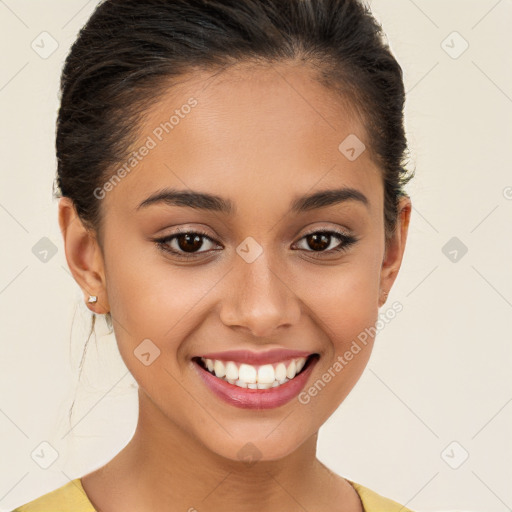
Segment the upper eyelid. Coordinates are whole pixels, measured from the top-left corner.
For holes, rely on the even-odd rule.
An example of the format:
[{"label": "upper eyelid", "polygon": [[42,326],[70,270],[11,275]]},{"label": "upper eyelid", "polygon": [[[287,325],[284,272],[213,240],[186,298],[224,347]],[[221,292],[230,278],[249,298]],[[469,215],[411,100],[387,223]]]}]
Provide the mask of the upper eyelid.
[{"label": "upper eyelid", "polygon": [[340,228],[337,229],[333,228],[323,228],[319,227],[321,228],[314,228],[304,233],[301,237],[302,238],[311,234],[314,234],[319,232],[326,233],[332,233],[340,235],[344,235],[349,236],[351,231]]},{"label": "upper eyelid", "polygon": [[[208,239],[213,242],[220,244],[216,239],[208,234],[204,233],[201,229],[193,228],[179,228],[174,232],[159,238],[162,239],[171,239],[182,234],[197,234],[203,237]],[[350,230],[330,228],[317,227],[307,231],[299,238],[299,240],[309,235],[321,232],[326,233],[348,236],[352,236]]]}]

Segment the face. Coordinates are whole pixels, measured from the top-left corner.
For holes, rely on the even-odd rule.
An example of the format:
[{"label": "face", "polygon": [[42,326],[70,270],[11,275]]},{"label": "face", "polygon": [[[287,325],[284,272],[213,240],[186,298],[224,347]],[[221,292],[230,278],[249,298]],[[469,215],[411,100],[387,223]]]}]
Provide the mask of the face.
[{"label": "face", "polygon": [[[72,238],[79,239],[81,223],[71,223],[65,236],[69,266],[84,290],[98,294],[105,313],[110,311],[122,359],[140,386],[140,398],[152,404],[143,414],[158,414],[213,452],[236,461],[249,442],[256,446],[262,460],[275,460],[291,453],[315,433],[354,387],[366,365],[375,339],[368,335],[363,344],[360,335],[377,322],[382,290],[389,291],[399,269],[405,243],[409,209],[405,207],[401,227],[387,249],[384,241],[383,188],[381,174],[366,151],[351,160],[338,147],[351,133],[368,145],[362,125],[303,67],[283,65],[274,68],[232,69],[216,76],[200,72],[170,91],[148,113],[140,127],[137,162],[118,180],[102,187],[103,252],[91,251],[74,257]],[[197,357],[215,353],[220,362],[234,361],[238,370],[245,362],[243,377],[250,381],[261,366],[273,366],[272,382],[280,376],[279,361],[289,371],[295,352],[277,352],[273,349],[311,354],[299,375],[269,389],[248,389],[223,381],[199,365]],[[216,199],[201,196],[154,198],[161,191],[213,195]],[[249,357],[272,353],[275,357],[264,362]],[[61,226],[66,232],[65,203],[61,207]],[[249,352],[226,356],[218,353],[232,350]],[[307,197],[326,191],[339,191],[312,199]],[[212,360],[213,372],[223,367]]]}]

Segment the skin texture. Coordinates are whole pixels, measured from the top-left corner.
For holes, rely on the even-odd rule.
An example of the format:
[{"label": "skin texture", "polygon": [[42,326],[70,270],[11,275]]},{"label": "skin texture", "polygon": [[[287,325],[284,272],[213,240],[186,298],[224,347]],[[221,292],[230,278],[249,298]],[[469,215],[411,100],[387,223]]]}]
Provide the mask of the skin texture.
[{"label": "skin texture", "polygon": [[[140,125],[139,147],[159,124],[193,97],[199,103],[159,142],[138,164],[102,201],[104,225],[102,249],[94,234],[84,228],[68,198],[60,199],[59,218],[68,264],[87,301],[89,294],[98,295],[98,303],[88,306],[97,313],[111,312],[116,337],[123,360],[139,385],[139,420],[133,439],[112,461],[81,479],[91,502],[101,511],[197,510],[220,511],[332,510],[363,511],[357,493],[346,480],[332,472],[316,459],[317,431],[351,391],[367,364],[374,341],[371,337],[361,351],[306,405],[296,399],[276,409],[254,411],[236,408],[215,397],[199,378],[190,358],[207,352],[240,349],[263,351],[278,347],[316,352],[321,355],[306,388],[322,376],[365,328],[375,325],[379,310],[399,271],[406,242],[411,208],[409,197],[401,199],[397,230],[386,248],[384,236],[383,191],[381,172],[365,150],[355,161],[349,161],[337,148],[350,133],[369,144],[360,122],[301,64],[292,63],[253,68],[240,66],[215,75],[197,71],[152,107]],[[138,204],[164,186],[212,193],[231,200],[237,209],[233,215],[159,203],[136,211]],[[354,200],[299,214],[288,213],[291,201],[300,195],[345,186],[356,188],[368,197],[368,207]],[[176,227],[204,230],[213,241],[203,238],[196,250],[197,258],[185,262],[158,249],[153,239],[175,233]],[[346,231],[359,239],[344,252],[324,254],[341,242],[334,236],[321,253],[303,236],[321,229]],[[149,367],[133,355],[138,345],[148,337],[162,351]],[[238,255],[235,249],[250,235],[264,252],[250,265]],[[253,465],[240,460],[238,452],[251,441],[260,452]],[[180,248],[175,238],[170,247]]]}]

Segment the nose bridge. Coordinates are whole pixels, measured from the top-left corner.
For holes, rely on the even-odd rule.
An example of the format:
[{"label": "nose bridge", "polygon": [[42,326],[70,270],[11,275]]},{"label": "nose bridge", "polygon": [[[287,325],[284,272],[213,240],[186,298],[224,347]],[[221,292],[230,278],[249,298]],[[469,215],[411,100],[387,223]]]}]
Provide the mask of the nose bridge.
[{"label": "nose bridge", "polygon": [[[261,252],[253,261],[244,257],[244,253],[240,252],[241,256],[236,257],[234,263],[235,268],[231,274],[230,291],[225,297],[221,309],[221,319],[227,326],[237,326],[247,328],[256,336],[264,337],[269,336],[279,327],[292,325],[298,321],[300,314],[300,307],[298,299],[295,294],[286,284],[284,277],[279,275],[279,270],[274,270],[265,252]],[[243,251],[244,245],[240,244],[239,251]]]}]

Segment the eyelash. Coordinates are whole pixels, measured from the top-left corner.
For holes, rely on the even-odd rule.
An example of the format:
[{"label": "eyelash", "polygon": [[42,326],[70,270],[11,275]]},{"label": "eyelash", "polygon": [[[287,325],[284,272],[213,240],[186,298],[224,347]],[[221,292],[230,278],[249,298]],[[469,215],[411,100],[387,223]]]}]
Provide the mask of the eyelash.
[{"label": "eyelash", "polygon": [[[180,229],[176,232],[161,239],[155,239],[154,241],[159,249],[165,252],[170,253],[174,256],[186,260],[197,258],[201,254],[207,253],[209,251],[202,251],[194,253],[186,253],[177,251],[169,248],[168,243],[179,236],[185,234],[198,235],[214,243],[217,243],[206,233],[200,229],[194,230]],[[336,247],[327,251],[318,251],[306,250],[306,252],[320,254],[331,254],[345,251],[359,240],[358,238],[340,231],[332,230],[323,230],[319,229],[305,234],[300,240],[302,240],[311,235],[316,234],[334,235],[341,240],[340,244]]]}]

